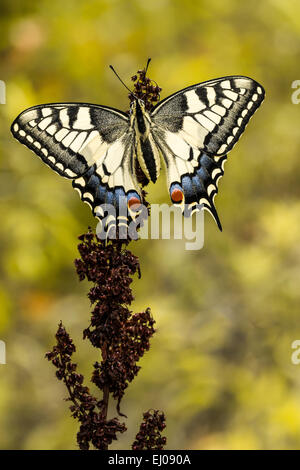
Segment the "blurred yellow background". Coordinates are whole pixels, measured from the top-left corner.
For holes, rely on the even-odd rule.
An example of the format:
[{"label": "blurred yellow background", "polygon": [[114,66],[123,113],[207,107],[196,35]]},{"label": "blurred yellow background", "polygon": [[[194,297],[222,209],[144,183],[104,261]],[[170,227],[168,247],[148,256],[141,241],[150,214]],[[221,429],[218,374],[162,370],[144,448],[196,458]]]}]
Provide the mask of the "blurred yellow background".
[{"label": "blurred yellow background", "polygon": [[[152,408],[165,410],[167,418],[168,449],[300,449],[300,367],[291,363],[291,343],[300,337],[300,184],[300,105],[292,104],[292,81],[299,79],[300,29],[300,4],[295,0],[254,0],[250,2],[209,0],[88,0],[16,1],[2,0],[0,8],[0,79],[6,81],[7,105],[0,105],[1,209],[1,233],[0,338],[7,343],[7,365],[0,365],[0,449],[74,449],[78,425],[69,415],[64,386],[55,379],[53,367],[43,357],[53,344],[58,321],[62,320],[78,347],[76,358],[80,371],[89,377],[98,354],[81,335],[89,320],[88,283],[78,283],[73,264],[77,251],[77,236],[96,224],[88,206],[82,203],[69,182],[54,173],[27,149],[14,140],[9,132],[10,124],[20,111],[35,104],[63,101],[84,101],[128,109],[127,93],[107,66],[112,63],[129,86],[131,77],[152,56],[149,74],[163,89],[162,98],[186,86],[209,79],[234,74],[248,75],[266,88],[266,99],[229,157],[216,202],[223,228],[222,234],[206,212],[205,247],[197,252],[184,251],[184,242],[160,240],[142,240],[129,246],[140,258],[143,279],[134,281],[134,312],[150,306],[157,322],[157,331],[150,350],[141,361],[142,369],[126,393],[121,410],[128,415],[128,430],[112,448],[128,449],[138,429],[143,411]],[[165,180],[163,175],[158,183],[149,187],[149,202],[169,202]]]}]

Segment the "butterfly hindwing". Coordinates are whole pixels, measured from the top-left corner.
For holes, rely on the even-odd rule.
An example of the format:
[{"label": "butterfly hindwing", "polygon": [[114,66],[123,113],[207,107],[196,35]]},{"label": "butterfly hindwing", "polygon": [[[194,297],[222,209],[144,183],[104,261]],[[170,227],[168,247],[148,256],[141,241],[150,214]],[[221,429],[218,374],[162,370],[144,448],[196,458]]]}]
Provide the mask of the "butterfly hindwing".
[{"label": "butterfly hindwing", "polygon": [[[142,201],[140,189],[135,176],[134,165],[134,152],[133,137],[132,133],[128,132],[111,144],[108,149],[86,173],[78,178],[73,180],[73,186],[79,193],[82,200],[89,204],[95,216],[101,220],[106,217],[108,227],[117,223],[121,226],[127,226],[140,213],[135,210],[131,210],[132,203],[138,204]],[[109,212],[113,207],[113,217],[108,218]]]},{"label": "butterfly hindwing", "polygon": [[224,173],[224,167],[227,157],[226,155],[218,156],[213,156],[205,153],[201,150],[192,147],[188,144],[180,137],[174,134],[172,144],[172,149],[167,145],[164,139],[164,135],[158,128],[153,131],[154,137],[163,157],[165,163],[167,178],[167,182],[171,200],[175,205],[179,205],[186,216],[191,215],[194,211],[199,210],[201,206],[211,213],[221,231],[221,224],[214,203],[214,198],[218,191],[218,183],[220,178]]},{"label": "butterfly hindwing", "polygon": [[155,125],[165,131],[165,139],[172,149],[173,134],[177,135],[190,145],[200,149],[209,154],[216,155],[224,155],[230,151],[239,138],[249,120],[264,99],[264,90],[257,82],[247,77],[239,76],[232,76],[212,80],[191,86],[174,94],[160,102],[151,113],[151,117]]}]

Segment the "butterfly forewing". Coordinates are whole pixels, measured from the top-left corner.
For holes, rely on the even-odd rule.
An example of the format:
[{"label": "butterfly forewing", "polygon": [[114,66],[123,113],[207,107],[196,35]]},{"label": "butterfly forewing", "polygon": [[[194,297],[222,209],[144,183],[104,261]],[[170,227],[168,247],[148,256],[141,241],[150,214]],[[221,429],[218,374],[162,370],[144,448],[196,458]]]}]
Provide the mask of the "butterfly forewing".
[{"label": "butterfly forewing", "polygon": [[249,120],[264,98],[264,90],[258,83],[247,77],[233,76],[212,80],[191,86],[170,96],[157,105],[152,112],[151,116],[154,123],[165,131],[165,137],[172,149],[172,134],[176,134],[189,144],[213,155],[224,155],[232,148],[239,138]]},{"label": "butterfly forewing", "polygon": [[100,155],[104,154],[112,143],[126,132],[128,127],[128,116],[120,111],[100,106],[75,103],[58,103],[32,107],[20,114],[13,123],[11,129],[14,137],[33,151],[42,158],[44,162],[61,175],[68,178],[74,178],[85,173],[96,161]]}]

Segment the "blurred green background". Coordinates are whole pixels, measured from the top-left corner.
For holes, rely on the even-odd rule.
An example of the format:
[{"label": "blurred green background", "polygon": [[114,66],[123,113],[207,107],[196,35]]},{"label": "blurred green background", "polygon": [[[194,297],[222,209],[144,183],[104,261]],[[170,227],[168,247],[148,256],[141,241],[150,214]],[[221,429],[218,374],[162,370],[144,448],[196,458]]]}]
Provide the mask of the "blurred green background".
[{"label": "blurred green background", "polygon": [[[88,206],[82,203],[68,181],[59,177],[10,135],[9,126],[20,111],[36,104],[61,101],[84,101],[128,109],[127,93],[108,68],[111,62],[129,85],[130,77],[152,57],[149,74],[163,89],[162,98],[193,83],[231,74],[247,75],[259,81],[266,89],[266,99],[229,157],[216,204],[223,226],[221,234],[209,214],[205,214],[205,247],[197,252],[184,251],[184,241],[142,240],[129,246],[140,258],[143,279],[134,281],[134,311],[140,311],[150,306],[157,322],[157,330],[150,352],[145,355],[139,375],[129,387],[122,404],[122,411],[128,415],[128,430],[112,448],[128,449],[138,429],[143,411],[153,407],[164,410],[167,416],[168,449],[300,449],[300,368],[291,363],[291,342],[300,338],[300,223],[300,157],[299,106],[291,103],[292,81],[299,79],[300,29],[300,4],[295,0],[254,0],[250,2],[209,0],[172,0],[16,1],[2,0],[0,8],[0,79],[6,81],[7,105],[0,105],[1,207],[1,236],[0,337],[7,345],[7,365],[0,365],[0,449],[74,449],[78,425],[69,415],[64,386],[55,379],[53,367],[43,357],[53,344],[58,321],[62,320],[79,348],[76,357],[80,371],[89,377],[98,352],[82,339],[82,332],[89,320],[88,284],[78,282],[72,261],[77,255],[77,236],[96,224]],[[169,202],[163,175],[158,183],[149,187],[149,199],[152,203]]]}]

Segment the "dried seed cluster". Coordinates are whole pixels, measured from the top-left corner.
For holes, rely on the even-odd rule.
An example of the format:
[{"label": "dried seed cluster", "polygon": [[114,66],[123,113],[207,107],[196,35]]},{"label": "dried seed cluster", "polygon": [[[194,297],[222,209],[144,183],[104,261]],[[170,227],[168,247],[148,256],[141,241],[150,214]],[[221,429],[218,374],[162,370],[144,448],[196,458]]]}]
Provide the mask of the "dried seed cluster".
[{"label": "dried seed cluster", "polygon": [[47,359],[57,368],[56,375],[58,379],[64,381],[70,397],[65,400],[73,402],[70,408],[73,417],[80,422],[80,428],[77,434],[77,442],[81,450],[88,450],[91,442],[96,449],[105,450],[112,441],[117,439],[117,433],[126,431],[126,427],[124,423],[120,423],[117,418],[107,420],[104,414],[104,405],[103,401],[99,401],[90,393],[89,388],[83,385],[84,377],[80,374],[76,372],[77,364],[73,362],[71,358],[76,349],[72,340],[62,324],[60,322],[56,335],[57,344],[53,347],[52,351],[46,354]]},{"label": "dried seed cluster", "polygon": [[132,450],[163,450],[164,446],[166,443],[166,438],[161,436],[161,432],[165,429],[165,417],[164,413],[158,410],[150,410],[143,414],[143,421],[141,424],[140,429],[132,446]]},{"label": "dried seed cluster", "polygon": [[133,94],[129,94],[130,101],[134,101],[136,97],[144,101],[145,107],[147,111],[151,111],[154,106],[160,99],[160,93],[162,90],[157,84],[154,80],[152,80],[146,76],[146,67],[142,70],[138,70],[137,74],[136,74],[130,78],[134,83]]},{"label": "dried seed cluster", "polygon": [[[88,339],[94,347],[101,350],[102,360],[95,363],[91,380],[102,392],[102,400],[98,399],[90,393],[89,388],[83,385],[84,377],[77,372],[77,365],[72,360],[72,356],[76,349],[72,340],[60,322],[56,335],[56,344],[51,351],[46,354],[47,359],[57,368],[56,377],[65,383],[69,396],[67,400],[72,402],[70,409],[73,417],[81,423],[77,438],[79,449],[89,450],[91,443],[96,449],[105,450],[117,438],[117,434],[126,431],[126,426],[117,418],[107,419],[109,396],[117,400],[117,413],[123,416],[119,409],[121,400],[128,385],[134,378],[140,369],[137,363],[150,346],[150,339],[155,332],[153,319],[149,307],[144,312],[132,314],[128,307],[134,298],[130,287],[133,274],[140,273],[139,260],[125,247],[129,242],[125,240],[110,240],[106,242],[99,240],[93,232],[89,232],[79,237],[80,242],[78,246],[80,257],[74,261],[80,281],[86,279],[93,284],[88,295],[93,307],[90,323],[83,333],[84,338]],[[164,416],[157,411],[144,413],[144,421],[137,436],[135,446],[163,446],[166,438],[161,438],[159,432],[164,428]]]}]

